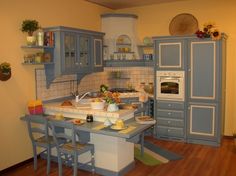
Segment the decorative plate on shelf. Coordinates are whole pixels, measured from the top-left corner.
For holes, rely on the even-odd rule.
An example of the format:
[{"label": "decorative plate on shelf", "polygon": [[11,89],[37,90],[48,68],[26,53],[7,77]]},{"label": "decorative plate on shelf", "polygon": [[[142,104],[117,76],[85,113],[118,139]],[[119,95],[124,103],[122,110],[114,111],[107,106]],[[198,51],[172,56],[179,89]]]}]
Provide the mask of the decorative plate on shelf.
[{"label": "decorative plate on shelf", "polygon": [[188,35],[195,34],[195,33],[198,29],[198,22],[196,18],[191,14],[186,13],[182,13],[175,16],[171,21],[169,25],[169,31],[171,35]]},{"label": "decorative plate on shelf", "polygon": [[143,42],[144,45],[153,45],[153,42],[151,37],[144,37]]}]

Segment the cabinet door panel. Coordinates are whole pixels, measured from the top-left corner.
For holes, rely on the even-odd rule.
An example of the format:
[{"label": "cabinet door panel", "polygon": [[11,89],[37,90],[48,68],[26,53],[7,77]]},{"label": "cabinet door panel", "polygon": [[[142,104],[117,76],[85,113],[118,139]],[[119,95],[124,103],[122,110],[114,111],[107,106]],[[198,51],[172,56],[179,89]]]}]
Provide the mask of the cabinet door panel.
[{"label": "cabinet door panel", "polygon": [[76,56],[76,34],[70,33],[64,33],[64,60],[63,58],[62,63],[63,69],[62,67],[63,73],[74,73],[72,72],[76,70],[76,61],[77,63]]},{"label": "cabinet door panel", "polygon": [[155,54],[157,58],[156,59],[156,65],[158,69],[182,69],[184,66],[184,46],[185,48],[184,41],[182,40],[170,40],[162,41],[157,40],[156,43],[156,52]]},{"label": "cabinet door panel", "polygon": [[190,63],[190,98],[195,99],[209,99],[213,100],[215,99],[216,85],[216,49],[215,42],[213,41],[210,41],[206,42],[191,42]]},{"label": "cabinet door panel", "polygon": [[189,123],[188,121],[189,126],[188,128],[189,134],[191,137],[196,136],[201,136],[200,138],[216,137],[216,125],[217,124],[216,117],[216,105],[210,105],[212,104],[207,105],[203,104],[190,104],[189,111]]},{"label": "cabinet door panel", "polygon": [[94,63],[95,67],[101,67],[102,65],[102,59],[103,61],[102,56],[102,40],[100,39],[95,39],[94,42]]},{"label": "cabinet door panel", "polygon": [[79,46],[78,50],[79,52],[79,69],[82,69],[89,66],[90,62],[89,49],[89,41],[90,41],[89,37],[85,36],[80,36],[80,34],[78,38]]},{"label": "cabinet door panel", "polygon": [[161,43],[159,46],[159,67],[181,67],[181,54],[180,50],[181,44],[179,43]]}]

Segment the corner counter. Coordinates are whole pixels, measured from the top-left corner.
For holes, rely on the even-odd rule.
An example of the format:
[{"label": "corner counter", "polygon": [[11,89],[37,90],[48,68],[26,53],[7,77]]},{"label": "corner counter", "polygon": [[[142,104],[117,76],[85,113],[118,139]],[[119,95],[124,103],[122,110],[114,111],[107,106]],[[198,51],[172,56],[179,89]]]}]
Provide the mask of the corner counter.
[{"label": "corner counter", "polygon": [[48,103],[44,104],[44,110],[45,114],[52,115],[58,114],[59,113],[66,117],[75,118],[86,119],[87,114],[92,114],[94,119],[94,121],[103,122],[108,118],[113,124],[118,119],[127,120],[132,118],[133,116],[134,118],[134,110],[124,110],[124,109],[116,111],[117,112],[108,112],[105,110],[94,110],[89,107],[83,106],[76,108],[78,107],[72,106],[61,106],[60,103],[56,102],[52,102],[54,103]]}]

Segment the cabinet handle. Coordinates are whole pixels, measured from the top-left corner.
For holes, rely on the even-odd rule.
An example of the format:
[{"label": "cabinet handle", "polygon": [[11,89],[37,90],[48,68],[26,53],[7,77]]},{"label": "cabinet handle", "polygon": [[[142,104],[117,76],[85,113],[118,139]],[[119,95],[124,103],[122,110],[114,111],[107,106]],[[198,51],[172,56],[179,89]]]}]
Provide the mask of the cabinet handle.
[{"label": "cabinet handle", "polygon": [[75,65],[79,65],[78,61],[77,63],[76,61]]},{"label": "cabinet handle", "polygon": [[170,111],[169,113],[168,111],[168,115],[171,115]]},{"label": "cabinet handle", "polygon": [[171,107],[171,104],[168,104],[168,107]]},{"label": "cabinet handle", "polygon": [[168,124],[172,123],[170,122],[172,121],[168,121]]}]

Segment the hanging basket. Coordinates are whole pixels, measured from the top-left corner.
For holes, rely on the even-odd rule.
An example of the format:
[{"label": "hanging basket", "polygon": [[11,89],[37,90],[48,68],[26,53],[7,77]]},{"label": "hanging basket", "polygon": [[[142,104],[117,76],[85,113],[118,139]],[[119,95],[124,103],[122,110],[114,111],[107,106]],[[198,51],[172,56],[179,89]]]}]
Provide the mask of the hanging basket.
[{"label": "hanging basket", "polygon": [[0,80],[2,81],[6,81],[11,78],[11,71],[10,71],[6,73],[2,72],[1,68],[0,70]]}]

